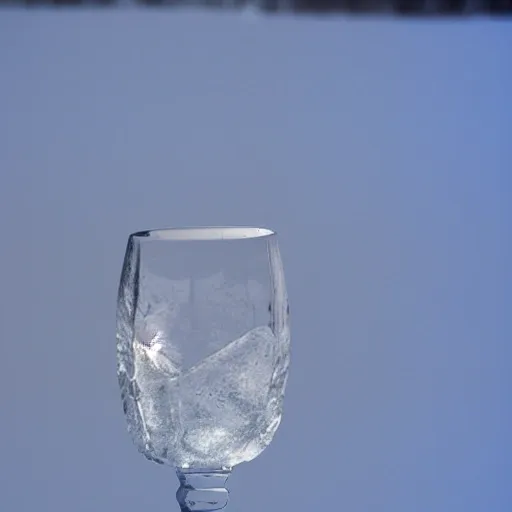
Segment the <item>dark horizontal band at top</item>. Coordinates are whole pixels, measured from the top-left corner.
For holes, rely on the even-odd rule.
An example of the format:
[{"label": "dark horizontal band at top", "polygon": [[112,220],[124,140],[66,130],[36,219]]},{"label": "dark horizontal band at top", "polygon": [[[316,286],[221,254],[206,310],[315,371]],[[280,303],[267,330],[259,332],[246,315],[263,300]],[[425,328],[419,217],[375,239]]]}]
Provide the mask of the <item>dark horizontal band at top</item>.
[{"label": "dark horizontal band at top", "polygon": [[392,13],[398,15],[427,16],[450,16],[457,15],[464,16],[484,14],[489,14],[495,16],[507,16],[512,14],[512,0],[251,0],[104,0],[0,0],[0,6],[33,6],[44,5],[57,7],[76,6],[92,6],[123,7],[136,5],[142,7],[200,7],[227,10],[242,9],[248,7],[252,7],[265,13],[285,12],[301,14],[334,14],[338,13],[371,14],[379,14]]}]

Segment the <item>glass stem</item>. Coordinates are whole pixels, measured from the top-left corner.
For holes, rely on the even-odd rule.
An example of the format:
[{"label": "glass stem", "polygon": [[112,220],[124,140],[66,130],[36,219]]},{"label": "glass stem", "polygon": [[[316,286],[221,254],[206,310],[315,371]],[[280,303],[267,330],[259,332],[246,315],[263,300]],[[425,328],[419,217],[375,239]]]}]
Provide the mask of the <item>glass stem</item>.
[{"label": "glass stem", "polygon": [[177,474],[180,482],[180,486],[177,491],[176,498],[180,506],[182,512],[212,512],[222,509],[227,505],[229,498],[229,492],[225,486],[231,470],[188,470],[179,468]]}]

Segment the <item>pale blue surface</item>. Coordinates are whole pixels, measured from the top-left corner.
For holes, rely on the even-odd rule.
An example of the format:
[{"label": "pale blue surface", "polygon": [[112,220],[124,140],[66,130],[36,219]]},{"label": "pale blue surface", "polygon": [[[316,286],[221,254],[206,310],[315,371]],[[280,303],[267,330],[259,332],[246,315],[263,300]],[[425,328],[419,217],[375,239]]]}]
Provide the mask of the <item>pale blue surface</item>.
[{"label": "pale blue surface", "polygon": [[174,494],[178,482],[172,471],[145,461],[132,445],[125,428],[115,373],[115,305],[118,280],[128,232],[170,225],[231,224],[265,225],[279,230],[292,308],[293,358],[284,421],[273,445],[253,463],[240,466],[231,479],[231,512],[338,510],[342,512],[507,512],[512,510],[511,293],[511,229],[512,27],[510,21],[420,22],[265,20],[199,13],[125,11],[121,13],[0,12],[0,208],[2,277],[0,362],[2,458],[0,464],[0,510],[8,512],[177,511]]}]

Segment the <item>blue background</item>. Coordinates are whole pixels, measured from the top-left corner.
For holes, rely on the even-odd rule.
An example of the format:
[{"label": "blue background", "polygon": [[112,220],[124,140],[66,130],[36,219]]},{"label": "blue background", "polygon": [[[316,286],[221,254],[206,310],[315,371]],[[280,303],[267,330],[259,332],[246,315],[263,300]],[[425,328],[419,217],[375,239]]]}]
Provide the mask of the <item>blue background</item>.
[{"label": "blue background", "polygon": [[115,300],[127,235],[136,230],[173,225],[235,224],[264,225],[279,231],[292,309],[293,358],[283,422],[273,444],[255,461],[238,467],[230,480],[232,512],[337,510],[355,512],[506,512],[512,510],[511,307],[512,26],[506,21],[419,21],[269,18],[206,12],[127,11],[1,11],[0,24],[0,222],[1,234],[0,359],[1,413],[0,510],[5,511],[177,511],[174,493],[178,483],[172,470],[145,461],[132,445],[125,428],[115,371]]}]

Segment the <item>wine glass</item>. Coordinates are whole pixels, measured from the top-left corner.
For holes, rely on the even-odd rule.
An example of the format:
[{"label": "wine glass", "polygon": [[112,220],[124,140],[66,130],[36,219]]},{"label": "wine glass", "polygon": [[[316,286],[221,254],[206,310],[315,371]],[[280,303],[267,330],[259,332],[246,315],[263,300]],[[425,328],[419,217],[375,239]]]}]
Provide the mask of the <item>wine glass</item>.
[{"label": "wine glass", "polygon": [[117,371],[128,429],[136,446],[150,460],[175,467],[181,484],[176,495],[183,512],[207,512],[223,508],[227,503],[229,494],[224,485],[233,467],[253,459],[269,445],[280,423],[289,363],[289,309],[282,264],[276,234],[268,229],[249,227],[201,227],[161,229],[134,233],[129,236],[119,288],[117,314]]}]

